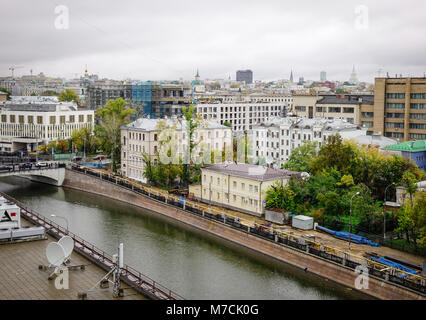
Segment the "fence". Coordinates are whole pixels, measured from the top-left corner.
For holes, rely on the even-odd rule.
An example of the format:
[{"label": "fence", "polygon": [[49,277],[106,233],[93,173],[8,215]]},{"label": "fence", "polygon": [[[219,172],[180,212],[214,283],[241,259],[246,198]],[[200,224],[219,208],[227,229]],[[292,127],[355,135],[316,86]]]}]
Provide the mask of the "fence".
[{"label": "fence", "polygon": [[354,255],[332,247],[301,237],[295,236],[287,232],[260,225],[228,213],[224,213],[223,208],[209,205],[189,200],[182,201],[180,197],[163,190],[144,185],[138,182],[120,176],[102,173],[93,169],[85,168],[72,164],[69,168],[75,171],[98,178],[105,181],[118,185],[138,194],[144,195],[161,202],[172,205],[203,218],[215,221],[239,230],[302,252],[307,254],[311,254],[344,266],[354,269],[359,265],[363,265],[368,267],[370,274],[379,279],[398,284],[422,294],[426,294],[426,278],[384,265],[366,258]]},{"label": "fence", "polygon": [[[26,205],[20,202],[4,193],[0,192],[3,197],[13,202],[21,208],[21,215],[36,224],[46,228],[48,233],[57,239],[59,239],[65,235],[69,236],[75,241],[75,251],[76,251],[108,272],[113,265],[113,257],[107,253],[90,243],[40,214],[27,207]],[[128,265],[124,265],[120,272],[120,276],[122,281],[131,286],[138,291],[154,299],[165,300],[184,300],[184,298],[178,294],[155,281],[138,271]]]}]

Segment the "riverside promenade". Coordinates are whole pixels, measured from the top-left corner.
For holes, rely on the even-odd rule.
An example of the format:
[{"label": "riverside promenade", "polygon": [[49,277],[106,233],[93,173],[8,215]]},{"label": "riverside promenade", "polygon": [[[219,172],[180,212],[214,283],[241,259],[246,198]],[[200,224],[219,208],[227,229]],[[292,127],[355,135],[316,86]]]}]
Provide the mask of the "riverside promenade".
[{"label": "riverside promenade", "polygon": [[369,288],[361,292],[377,298],[382,299],[425,299],[425,279],[419,276],[400,277],[402,271],[390,269],[361,257],[349,255],[329,247],[303,239],[306,243],[300,243],[301,238],[288,233],[273,233],[269,231],[265,232],[238,222],[224,215],[214,214],[186,206],[170,198],[165,199],[160,195],[149,194],[150,187],[142,189],[119,178],[100,174],[94,171],[79,168],[72,170],[67,169],[63,187],[67,187],[104,196],[131,204],[146,209],[154,216],[163,218],[170,222],[181,226],[185,226],[204,235],[209,235],[222,240],[228,245],[246,249],[252,252],[286,263],[356,290],[355,282],[359,274],[353,271],[357,266],[365,263],[369,271]]}]

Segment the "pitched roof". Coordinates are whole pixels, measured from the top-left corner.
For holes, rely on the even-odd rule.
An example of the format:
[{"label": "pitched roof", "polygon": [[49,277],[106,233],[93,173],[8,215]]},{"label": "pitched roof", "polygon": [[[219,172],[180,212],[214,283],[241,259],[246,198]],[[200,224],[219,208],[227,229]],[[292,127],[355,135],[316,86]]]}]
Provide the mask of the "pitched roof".
[{"label": "pitched roof", "polygon": [[415,152],[426,151],[426,140],[419,140],[415,141],[408,141],[385,147],[385,149],[397,151]]},{"label": "pitched roof", "polygon": [[239,177],[246,178],[251,180],[262,181],[267,181],[288,178],[293,175],[298,176],[302,174],[299,172],[271,168],[257,165],[241,163],[229,162],[224,162],[222,163],[214,164],[201,168],[204,170],[212,171]]}]

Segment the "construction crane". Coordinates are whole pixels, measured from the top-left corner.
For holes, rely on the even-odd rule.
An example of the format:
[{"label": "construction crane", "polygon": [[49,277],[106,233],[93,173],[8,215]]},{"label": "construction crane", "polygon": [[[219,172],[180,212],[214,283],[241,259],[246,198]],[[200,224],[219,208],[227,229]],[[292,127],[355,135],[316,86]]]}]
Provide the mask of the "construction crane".
[{"label": "construction crane", "polygon": [[14,70],[19,68],[23,68],[25,66],[12,66],[8,68],[10,69],[8,70],[11,70],[12,79],[14,76]]}]

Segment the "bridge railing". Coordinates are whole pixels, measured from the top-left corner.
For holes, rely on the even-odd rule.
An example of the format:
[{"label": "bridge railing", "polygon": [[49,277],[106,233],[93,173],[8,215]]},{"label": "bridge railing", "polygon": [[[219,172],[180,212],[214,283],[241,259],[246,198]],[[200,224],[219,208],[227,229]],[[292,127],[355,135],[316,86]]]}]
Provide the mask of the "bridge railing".
[{"label": "bridge railing", "polygon": [[302,237],[296,236],[290,232],[274,229],[273,227],[261,226],[254,222],[232,214],[222,208],[186,199],[182,202],[180,197],[163,190],[126,178],[71,164],[68,168],[100,179],[120,186],[158,201],[164,202],[206,219],[225,224],[233,228],[241,230],[262,238],[302,252],[307,254],[311,254],[355,270],[360,265],[367,267],[371,276],[397,284],[413,290],[422,294],[426,294],[426,279],[420,275],[412,274],[396,268],[390,267],[360,256]]},{"label": "bridge railing", "polygon": [[[66,235],[71,237],[75,243],[75,249],[81,254],[96,262],[106,270],[109,270],[113,264],[113,257],[111,255],[75,234],[66,229],[53,221],[38,213],[12,197],[0,191],[0,193],[3,197],[13,202],[21,208],[21,215],[23,216],[35,224],[45,227],[48,233],[58,239]],[[133,268],[125,264],[121,271],[121,276],[124,281],[136,289],[162,300],[185,300],[182,296],[169,289]]]}]

